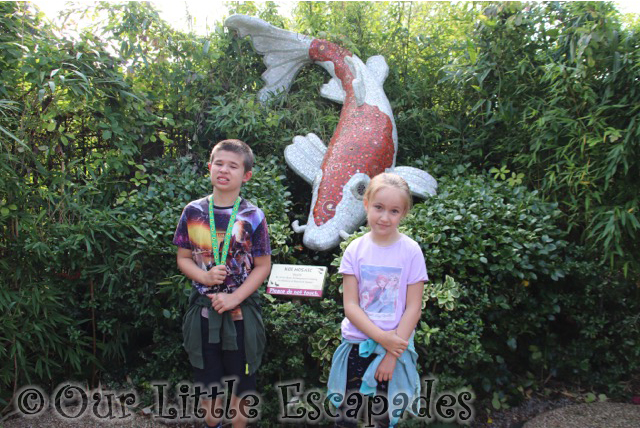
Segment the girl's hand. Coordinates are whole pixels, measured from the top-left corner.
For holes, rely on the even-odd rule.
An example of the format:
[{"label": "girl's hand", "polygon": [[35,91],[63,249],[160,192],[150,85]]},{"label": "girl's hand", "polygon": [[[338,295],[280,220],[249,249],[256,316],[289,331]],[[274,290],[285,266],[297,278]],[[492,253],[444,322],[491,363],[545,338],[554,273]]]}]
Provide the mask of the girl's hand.
[{"label": "girl's hand", "polygon": [[397,358],[407,349],[408,345],[408,341],[403,339],[396,334],[396,330],[392,330],[390,331],[385,331],[378,342],[381,345],[386,349],[388,353]]},{"label": "girl's hand", "polygon": [[203,271],[202,280],[197,282],[199,282],[210,287],[214,285],[218,285],[223,283],[227,275],[226,265],[218,265],[207,271]]},{"label": "girl's hand", "polygon": [[397,362],[397,358],[387,353],[383,358],[378,367],[375,374],[375,378],[378,382],[387,381],[391,381],[395,367]]}]

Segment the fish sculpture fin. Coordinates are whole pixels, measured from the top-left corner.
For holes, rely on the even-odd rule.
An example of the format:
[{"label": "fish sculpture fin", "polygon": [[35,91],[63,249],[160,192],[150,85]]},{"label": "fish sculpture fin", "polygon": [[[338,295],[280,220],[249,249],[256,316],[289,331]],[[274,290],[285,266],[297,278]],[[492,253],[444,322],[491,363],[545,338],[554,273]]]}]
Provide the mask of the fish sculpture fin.
[{"label": "fish sculpture fin", "polygon": [[288,92],[299,70],[304,66],[312,63],[308,53],[313,39],[292,32],[277,28],[258,18],[239,15],[233,15],[225,20],[225,26],[236,31],[240,37],[250,36],[252,45],[257,52],[264,56],[263,61],[268,69],[261,75],[266,85],[258,93],[259,101],[264,102],[276,94],[282,92]]},{"label": "fish sculpture fin", "polygon": [[363,64],[360,60],[354,61],[353,57],[345,57],[345,62],[350,68],[355,78],[352,81],[352,86],[357,106],[361,106],[364,104],[366,93],[365,81],[362,70],[359,64]]},{"label": "fish sculpture fin", "polygon": [[413,195],[425,198],[428,196],[432,196],[436,194],[437,184],[436,180],[431,175],[424,171],[417,168],[404,166],[401,166],[390,169],[389,171],[403,177],[409,186],[410,190]]},{"label": "fish sculpture fin", "polygon": [[312,133],[310,133],[305,136],[296,136],[293,140],[293,144],[288,145],[285,149],[284,153],[286,162],[293,171],[305,180],[308,184],[313,184],[315,178],[321,171],[322,160],[327,150],[327,148],[319,137]]},{"label": "fish sculpture fin", "polygon": [[338,103],[343,104],[346,96],[346,94],[342,87],[340,80],[336,78],[332,78],[329,82],[321,87],[320,93],[323,97]]},{"label": "fish sculpture fin", "polygon": [[298,220],[295,220],[291,225],[295,233],[303,233],[305,230],[307,226],[306,225],[300,226]]},{"label": "fish sculpture fin", "polygon": [[371,57],[367,60],[366,65],[370,73],[379,85],[382,86],[388,76],[389,68],[384,57],[380,55],[376,55]]}]

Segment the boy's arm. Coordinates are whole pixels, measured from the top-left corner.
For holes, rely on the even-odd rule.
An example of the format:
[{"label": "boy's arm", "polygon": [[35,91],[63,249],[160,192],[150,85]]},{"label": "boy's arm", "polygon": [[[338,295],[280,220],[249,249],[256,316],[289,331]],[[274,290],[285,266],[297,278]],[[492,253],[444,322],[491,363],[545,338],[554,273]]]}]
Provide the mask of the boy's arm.
[{"label": "boy's arm", "polygon": [[355,275],[343,274],[343,304],[346,317],[361,331],[366,335],[384,347],[388,353],[399,357],[408,345],[408,341],[397,335],[395,330],[391,331],[384,331],[374,324],[359,305],[358,284]]},{"label": "boy's arm", "polygon": [[[418,282],[407,286],[407,294],[405,311],[402,316],[397,329],[397,335],[402,338],[408,340],[420,319],[422,307],[422,301],[424,286],[424,282]],[[375,378],[379,381],[386,381],[391,380],[398,357],[387,353],[383,358],[376,371]]]},{"label": "boy's arm", "polygon": [[179,247],[177,253],[177,264],[179,268],[188,278],[204,285],[211,286],[221,284],[224,280],[226,276],[226,269],[224,265],[217,266],[207,271],[202,269],[196,265],[192,258],[192,252],[188,249]]},{"label": "boy's arm", "polygon": [[248,297],[254,293],[263,283],[270,273],[271,267],[271,255],[259,256],[254,258],[254,266],[247,278],[233,293],[219,293],[211,296],[213,308],[221,314],[238,306]]}]

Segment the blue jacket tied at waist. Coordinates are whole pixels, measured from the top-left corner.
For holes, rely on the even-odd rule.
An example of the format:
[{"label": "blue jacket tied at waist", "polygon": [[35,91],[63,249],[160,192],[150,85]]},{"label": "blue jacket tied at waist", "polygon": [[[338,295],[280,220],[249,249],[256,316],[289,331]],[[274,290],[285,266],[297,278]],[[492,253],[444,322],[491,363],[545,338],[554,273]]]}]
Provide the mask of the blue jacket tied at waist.
[{"label": "blue jacket tied at waist", "polygon": [[[386,352],[384,348],[372,339],[361,341],[351,341],[343,339],[342,343],[335,351],[328,381],[328,396],[330,400],[336,407],[340,407],[345,398],[346,389],[348,356],[353,345],[359,345],[359,356],[366,358],[373,353],[377,355],[365,372],[360,390],[362,394],[372,396],[376,393],[377,382],[375,378],[376,371]],[[399,357],[391,379],[388,385],[388,398],[390,426],[395,426],[399,420],[404,407],[414,415],[420,410],[420,380],[417,370],[417,356],[412,335],[409,341],[409,347]],[[404,394],[408,401],[398,400],[400,403],[394,403],[394,398],[400,394]]]}]

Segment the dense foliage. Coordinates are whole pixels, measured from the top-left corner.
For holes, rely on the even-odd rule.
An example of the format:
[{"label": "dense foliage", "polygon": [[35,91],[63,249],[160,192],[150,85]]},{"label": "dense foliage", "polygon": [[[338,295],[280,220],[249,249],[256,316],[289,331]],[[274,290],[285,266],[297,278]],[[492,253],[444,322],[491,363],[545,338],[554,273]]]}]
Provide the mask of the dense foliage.
[{"label": "dense foliage", "polygon": [[[391,69],[384,88],[393,105],[400,143],[398,163],[427,169],[439,182],[439,195],[418,203],[401,228],[422,245],[431,281],[425,293],[423,315],[416,333],[422,374],[436,374],[442,387],[471,386],[480,398],[493,398],[493,407],[501,407],[555,380],[573,382],[614,395],[630,394],[629,380],[640,371],[638,208],[640,117],[638,20],[621,17],[608,2],[557,3],[300,2],[290,20],[279,15],[275,4],[235,3],[231,12],[258,16],[278,26],[337,42],[363,58],[383,54]],[[340,277],[335,273],[342,249],[318,254],[303,248],[288,223],[307,217],[311,189],[285,166],[282,151],[294,136],[313,132],[328,142],[337,124],[340,107],[318,95],[328,76],[319,67],[302,69],[290,93],[263,107],[255,99],[264,65],[247,40],[234,37],[219,24],[206,37],[171,29],[148,3],[101,4],[95,9],[78,8],[68,12],[70,22],[84,14],[95,15],[94,25],[75,35],[53,27],[27,3],[0,1],[0,407],[8,404],[16,388],[29,383],[49,388],[66,379],[133,384],[144,393],[153,379],[186,380],[192,376],[181,345],[180,324],[189,285],[177,269],[171,239],[183,205],[211,191],[205,167],[208,150],[221,137],[247,140],[259,157],[254,175],[242,194],[264,209],[269,221],[274,262],[331,265],[331,276],[322,300],[292,302],[264,295],[262,304],[270,342],[259,380],[266,402],[262,416],[275,424],[279,404],[273,385],[282,380],[301,379],[310,387],[323,387],[342,319]]]}]

